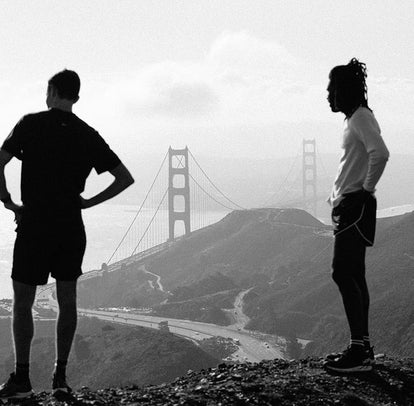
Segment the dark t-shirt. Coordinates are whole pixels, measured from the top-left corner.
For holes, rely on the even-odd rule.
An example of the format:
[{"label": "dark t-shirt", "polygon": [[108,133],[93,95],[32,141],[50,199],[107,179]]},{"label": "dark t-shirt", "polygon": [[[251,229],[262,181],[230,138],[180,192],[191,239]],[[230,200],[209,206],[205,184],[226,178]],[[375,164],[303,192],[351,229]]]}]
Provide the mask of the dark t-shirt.
[{"label": "dark t-shirt", "polygon": [[74,114],[57,109],[51,109],[40,113],[26,115],[18,122],[3,144],[2,148],[22,161],[21,188],[21,198],[25,208],[25,212],[44,214],[62,219],[69,219],[80,215],[80,195],[84,190],[86,180],[93,167],[98,174],[114,169],[121,161],[99,134]]}]

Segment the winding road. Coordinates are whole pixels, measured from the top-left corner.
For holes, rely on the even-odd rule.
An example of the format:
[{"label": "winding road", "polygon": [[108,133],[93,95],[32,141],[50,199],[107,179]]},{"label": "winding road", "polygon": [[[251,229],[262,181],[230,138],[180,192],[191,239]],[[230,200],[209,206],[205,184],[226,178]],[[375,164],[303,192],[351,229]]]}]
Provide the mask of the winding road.
[{"label": "winding road", "polygon": [[[257,362],[268,359],[284,358],[282,350],[282,344],[277,337],[250,331],[244,329],[244,322],[247,318],[242,311],[242,301],[244,296],[250,290],[245,290],[236,297],[235,304],[235,311],[239,312],[239,316],[238,320],[235,324],[228,326],[221,326],[213,324],[181,319],[177,319],[153,316],[122,311],[109,311],[85,309],[78,309],[79,315],[87,317],[96,317],[102,320],[123,324],[140,326],[158,329],[158,323],[162,321],[167,321],[171,332],[190,339],[196,341],[215,336],[219,336],[232,338],[239,348],[231,357],[234,360]],[[53,310],[57,312],[57,302],[50,293],[49,298],[49,307]]]},{"label": "winding road", "polygon": [[147,270],[146,269],[145,264],[142,264],[138,269],[142,271],[147,274],[154,276],[156,279],[155,283],[158,285],[158,288],[154,286],[154,281],[150,280],[148,281],[151,287],[156,290],[157,289],[163,292],[168,293],[164,290],[163,286],[160,281],[161,281],[161,277],[158,275]]},{"label": "winding road", "polygon": [[244,329],[247,324],[249,320],[249,317],[243,313],[243,300],[245,295],[253,289],[251,288],[248,289],[243,291],[238,294],[235,299],[234,307],[233,311],[235,320],[235,323],[231,326],[235,326],[237,328],[239,328]]},{"label": "winding road", "polygon": [[[283,339],[281,339],[276,336],[263,334],[245,329],[246,324],[249,320],[248,316],[243,313],[243,300],[245,296],[252,288],[240,292],[236,297],[234,304],[234,308],[230,310],[234,323],[228,326],[222,326],[188,320],[167,318],[129,312],[120,309],[112,311],[106,310],[79,309],[79,315],[87,317],[96,317],[100,319],[122,324],[135,325],[158,329],[158,323],[161,321],[168,321],[170,332],[187,338],[196,341],[215,336],[219,336],[233,339],[234,343],[238,345],[238,350],[232,354],[230,358],[234,360],[238,360],[256,362],[267,359],[284,358],[282,349],[284,345]],[[53,296],[54,286],[49,284],[45,289],[38,293],[37,299],[48,299],[50,309],[57,311],[57,303]],[[156,281],[148,281],[153,288],[161,291],[166,292],[162,284],[160,276],[146,270],[145,264],[141,264],[139,268],[142,271],[156,278]]]}]

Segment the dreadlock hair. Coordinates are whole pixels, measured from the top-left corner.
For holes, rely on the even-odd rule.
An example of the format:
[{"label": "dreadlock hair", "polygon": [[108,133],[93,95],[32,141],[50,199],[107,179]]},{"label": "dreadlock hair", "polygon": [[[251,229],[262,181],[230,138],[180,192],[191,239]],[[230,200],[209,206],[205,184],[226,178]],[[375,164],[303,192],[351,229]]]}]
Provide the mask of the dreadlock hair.
[{"label": "dreadlock hair", "polygon": [[335,82],[336,89],[340,93],[340,97],[343,111],[350,114],[356,107],[362,106],[368,108],[368,100],[366,80],[367,76],[366,64],[359,61],[353,57],[347,65],[340,65],[333,68],[330,74],[331,79]]}]

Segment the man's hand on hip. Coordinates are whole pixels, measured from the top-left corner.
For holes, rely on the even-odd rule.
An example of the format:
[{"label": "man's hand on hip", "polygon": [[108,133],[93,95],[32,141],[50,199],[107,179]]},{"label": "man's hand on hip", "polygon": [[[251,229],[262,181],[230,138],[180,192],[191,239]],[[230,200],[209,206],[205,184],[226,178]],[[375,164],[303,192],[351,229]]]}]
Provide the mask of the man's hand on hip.
[{"label": "man's hand on hip", "polygon": [[19,224],[21,219],[22,214],[24,207],[23,205],[19,205],[10,200],[9,202],[5,203],[4,202],[4,207],[9,210],[13,211],[15,215],[15,219],[14,220],[16,224]]},{"label": "man's hand on hip", "polygon": [[86,199],[81,196],[80,197],[80,205],[81,209],[86,209],[90,207],[91,207],[91,206],[88,199]]}]

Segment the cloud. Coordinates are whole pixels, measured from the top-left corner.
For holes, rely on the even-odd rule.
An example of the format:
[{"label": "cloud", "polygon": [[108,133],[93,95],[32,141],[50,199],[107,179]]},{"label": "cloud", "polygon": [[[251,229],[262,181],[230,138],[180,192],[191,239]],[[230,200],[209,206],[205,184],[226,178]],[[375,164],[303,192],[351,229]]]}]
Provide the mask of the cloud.
[{"label": "cloud", "polygon": [[[291,53],[278,42],[256,37],[246,32],[227,32],[219,36],[211,45],[202,58],[190,61],[168,60],[146,65],[126,79],[117,80],[105,91],[106,96],[102,98],[102,91],[96,92],[105,102],[106,107],[98,108],[101,117],[104,109],[109,110],[103,115],[118,122],[121,116],[124,130],[130,132],[139,129],[156,129],[166,134],[175,129],[207,126],[218,129],[243,125],[250,127],[265,125],[276,126],[283,122],[334,122],[338,117],[332,115],[326,101],[326,72],[318,66],[314,67]],[[399,120],[400,125],[407,126],[411,114],[409,110],[414,103],[414,84],[410,80],[382,77],[368,77],[370,103],[382,122]],[[96,99],[96,106],[102,106],[103,101]]]},{"label": "cloud", "polygon": [[[138,134],[158,132],[168,138],[173,133],[182,134],[184,128],[188,129],[208,127],[220,132],[224,128],[245,126],[249,128],[265,125],[276,125],[281,122],[308,119],[315,116],[315,108],[320,110],[316,117],[322,117],[324,112],[328,113],[325,101],[324,85],[320,88],[312,87],[305,74],[304,63],[276,41],[270,41],[245,32],[226,32],[216,38],[202,57],[196,60],[166,60],[145,65],[134,72],[130,71],[121,75],[104,76],[83,77],[81,99],[74,110],[92,125],[111,137],[111,142],[122,144],[126,137]],[[29,101],[38,108],[44,101],[44,88],[31,92],[40,96],[35,99],[31,97],[19,98]]]},{"label": "cloud", "polygon": [[166,125],[172,121],[183,125],[192,124],[196,121],[218,125],[224,124],[228,125],[246,122],[259,124],[275,120],[274,110],[278,111],[277,119],[297,119],[289,110],[291,104],[298,106],[297,98],[307,94],[307,84],[299,82],[297,73],[303,64],[282,46],[276,42],[257,38],[245,32],[224,33],[213,42],[205,57],[195,61],[164,61],[146,66],[122,84],[116,83],[110,92],[112,100],[117,100],[128,117],[151,122],[165,120]]},{"label": "cloud", "polygon": [[299,60],[286,50],[286,48],[276,42],[257,38],[246,32],[243,31],[234,33],[229,32],[221,35],[213,44],[207,56],[208,63],[221,69],[231,69],[235,71],[253,75],[253,76],[262,75],[274,77],[283,72],[285,73],[294,66],[299,64]]},{"label": "cloud", "polygon": [[369,105],[373,108],[381,123],[385,124],[383,127],[389,131],[392,128],[414,128],[414,124],[412,118],[412,107],[414,104],[414,81],[406,78],[389,78],[385,77],[377,78],[368,78],[368,87]]},{"label": "cloud", "polygon": [[112,84],[107,92],[106,97],[119,106],[121,111],[130,116],[146,120],[174,119],[181,120],[189,120],[209,115],[219,108],[220,96],[215,90],[211,76],[203,65],[199,63],[165,61],[149,65],[129,78],[121,82],[117,80]]},{"label": "cloud", "polygon": [[0,83],[0,93],[4,101],[7,100],[7,103],[3,103],[2,110],[2,114],[0,117],[0,128],[2,128],[4,134],[9,133],[18,120],[25,114],[32,112],[36,112],[46,108],[45,100],[46,98],[46,88],[47,84],[39,81],[26,83],[14,83],[10,81]]},{"label": "cloud", "polygon": [[383,76],[379,77],[371,77],[373,78],[368,77],[368,81],[375,85],[382,86],[380,85],[396,87],[407,86],[412,88],[414,85],[414,80],[406,78],[391,78]]},{"label": "cloud", "polygon": [[[150,118],[164,116],[171,118],[189,118],[196,117],[211,113],[218,109],[219,103],[219,97],[208,83],[201,81],[196,81],[192,82],[181,79],[182,80],[173,80],[166,84],[154,86],[150,88],[145,89],[142,96],[138,98],[130,97],[126,107],[131,113],[139,113]],[[141,89],[146,87],[142,84]]]},{"label": "cloud", "polygon": [[282,88],[282,92],[288,95],[301,95],[305,94],[308,89],[304,86],[299,84],[291,84]]},{"label": "cloud", "polygon": [[203,83],[177,83],[164,90],[160,95],[159,100],[151,106],[148,107],[155,112],[159,112],[182,116],[189,115],[198,115],[216,110],[218,106],[219,98],[207,84]]}]

